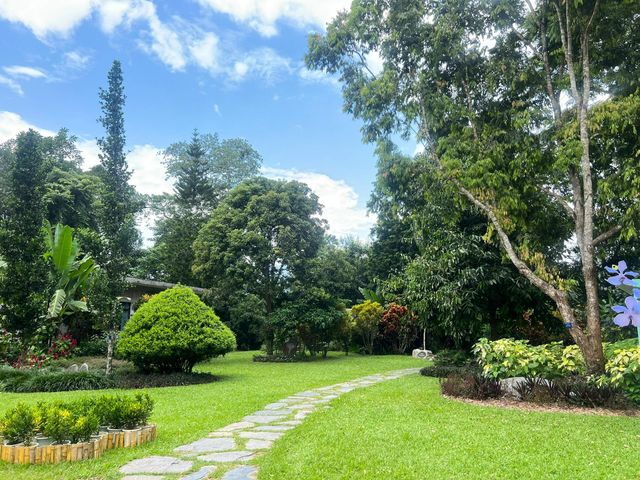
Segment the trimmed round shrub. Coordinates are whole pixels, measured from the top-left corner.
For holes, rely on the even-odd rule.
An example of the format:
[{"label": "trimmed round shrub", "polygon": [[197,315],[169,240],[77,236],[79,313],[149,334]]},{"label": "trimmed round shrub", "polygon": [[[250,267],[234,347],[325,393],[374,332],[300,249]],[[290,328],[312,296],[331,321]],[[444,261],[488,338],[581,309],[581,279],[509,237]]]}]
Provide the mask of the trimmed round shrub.
[{"label": "trimmed round shrub", "polygon": [[235,349],[236,345],[235,336],[227,326],[222,323],[213,310],[203,303],[191,289],[178,285],[154,296],[140,307],[126,324],[119,340],[118,353],[123,359],[131,361],[141,371],[174,372],[190,372],[196,363],[227,353]]}]

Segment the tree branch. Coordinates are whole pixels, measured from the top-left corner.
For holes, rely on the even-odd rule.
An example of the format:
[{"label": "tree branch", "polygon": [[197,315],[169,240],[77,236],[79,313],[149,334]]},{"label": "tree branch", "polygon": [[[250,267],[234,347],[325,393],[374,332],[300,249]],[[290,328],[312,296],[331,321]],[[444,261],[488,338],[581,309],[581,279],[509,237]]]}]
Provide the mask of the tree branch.
[{"label": "tree branch", "polygon": [[622,230],[622,226],[618,225],[615,226],[597,236],[593,241],[593,245],[595,246],[603,242],[608,240],[617,234]]},{"label": "tree branch", "polygon": [[541,190],[560,203],[560,205],[570,214],[571,218],[575,219],[575,213],[574,209],[570,204],[565,197],[556,192],[555,192],[548,187],[541,187]]}]

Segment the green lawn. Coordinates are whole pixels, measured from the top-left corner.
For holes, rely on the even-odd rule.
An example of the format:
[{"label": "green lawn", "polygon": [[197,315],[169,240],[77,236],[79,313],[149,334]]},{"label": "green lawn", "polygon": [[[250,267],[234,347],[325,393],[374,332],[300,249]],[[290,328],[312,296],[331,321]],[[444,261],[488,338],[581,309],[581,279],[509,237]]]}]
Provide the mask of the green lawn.
[{"label": "green lawn", "polygon": [[260,480],[302,479],[306,480],[355,479],[359,480],[420,479],[613,479],[640,479],[640,420],[636,418],[529,412],[471,405],[441,398],[436,379],[412,376],[352,392],[334,401],[331,409],[313,414],[301,425],[281,439],[270,453],[260,460]]},{"label": "green lawn", "polygon": [[[420,366],[423,362],[407,357],[394,356],[366,357],[354,355],[331,354],[330,358],[324,361],[291,364],[253,363],[251,359],[253,353],[238,352],[199,366],[197,370],[208,371],[221,376],[221,381],[212,384],[164,388],[147,390],[157,403],[152,420],[158,427],[158,439],[152,443],[133,449],[123,449],[108,451],[101,459],[50,466],[19,466],[0,463],[0,479],[23,480],[41,479],[46,480],[113,479],[121,477],[116,473],[120,466],[132,459],[153,454],[170,454],[174,447],[200,438],[215,429],[236,421],[267,404],[297,392],[375,373],[402,368]],[[0,393],[0,414],[21,400],[34,403],[40,400],[67,400],[105,393],[105,391],[75,392],[24,394]]]}]

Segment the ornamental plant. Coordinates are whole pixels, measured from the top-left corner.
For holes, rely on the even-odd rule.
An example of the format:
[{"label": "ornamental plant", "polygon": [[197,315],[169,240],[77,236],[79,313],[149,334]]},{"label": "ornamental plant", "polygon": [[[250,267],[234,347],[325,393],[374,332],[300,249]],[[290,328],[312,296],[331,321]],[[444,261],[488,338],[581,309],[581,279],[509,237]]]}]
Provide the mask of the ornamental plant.
[{"label": "ornamental plant", "polygon": [[391,303],[383,313],[380,325],[384,337],[392,342],[395,353],[404,353],[415,338],[417,333],[417,320],[415,315],[405,306],[395,303]]},{"label": "ornamental plant", "polygon": [[40,424],[40,419],[36,409],[23,403],[18,403],[16,406],[8,411],[0,423],[0,434],[8,444],[24,443],[26,445],[32,444]]},{"label": "ornamental plant", "polygon": [[176,372],[181,371],[190,373],[196,363],[225,354],[235,349],[237,340],[231,331],[208,306],[204,304],[192,290],[183,286],[177,286],[157,294],[138,309],[127,323],[120,337],[118,352],[123,359],[131,361],[140,371]]},{"label": "ornamental plant", "polygon": [[613,357],[606,363],[606,370],[610,379],[610,383],[623,389],[629,398],[636,403],[640,403],[640,347],[632,349],[626,349],[616,350]]},{"label": "ornamental plant", "polygon": [[532,346],[525,340],[503,339],[492,341],[482,337],[473,347],[473,351],[484,375],[494,378],[504,378],[520,376],[529,377],[540,377],[548,379],[558,378],[566,375],[585,373],[585,362],[577,346],[573,345],[563,348],[561,342],[557,342],[536,346]]},{"label": "ornamental plant", "polygon": [[362,338],[364,347],[368,354],[372,354],[375,340],[377,336],[380,322],[385,309],[377,302],[372,302],[371,300],[367,300],[355,306],[351,309],[351,313],[356,325],[356,329],[360,334]]},{"label": "ornamental plant", "polygon": [[612,321],[616,324],[621,327],[633,326],[637,328],[638,340],[638,344],[640,347],[640,279],[636,278],[640,275],[633,271],[628,271],[626,262],[623,260],[616,265],[604,268],[613,276],[607,278],[607,282],[628,294],[624,301],[624,305],[616,305],[611,308],[617,314]]}]

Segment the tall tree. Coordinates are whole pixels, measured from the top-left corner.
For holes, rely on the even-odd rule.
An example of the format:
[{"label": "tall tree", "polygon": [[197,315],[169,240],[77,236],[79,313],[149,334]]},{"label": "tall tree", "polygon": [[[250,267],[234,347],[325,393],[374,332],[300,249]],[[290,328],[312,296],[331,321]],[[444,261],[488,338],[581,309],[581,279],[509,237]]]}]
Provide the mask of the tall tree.
[{"label": "tall tree", "polygon": [[27,338],[35,333],[38,323],[46,308],[46,298],[47,268],[43,256],[45,249],[42,232],[45,211],[42,199],[44,191],[45,175],[42,137],[32,129],[18,135],[13,147],[3,151],[8,157],[6,172],[4,197],[0,210],[0,257],[5,261],[4,274],[0,283],[0,312],[5,319],[7,328],[15,332],[20,330]]},{"label": "tall tree", "polygon": [[155,227],[155,244],[145,255],[142,264],[148,263],[146,257],[154,258],[153,271],[142,272],[148,275],[154,275],[159,279],[175,283],[199,286],[201,281],[193,275],[192,267],[194,259],[192,246],[200,229],[205,223],[214,208],[235,185],[258,174],[261,163],[260,155],[244,140],[236,139],[220,141],[216,135],[209,134],[201,135],[195,130],[190,142],[180,142],[170,145],[163,153],[164,162],[167,168],[168,178],[174,182],[174,194],[153,198],[152,209],[158,217]]},{"label": "tall tree", "polygon": [[[228,297],[239,291],[254,294],[262,299],[267,316],[271,315],[288,287],[305,272],[321,244],[325,227],[324,222],[317,216],[322,212],[317,197],[305,184],[293,181],[289,182],[257,178],[243,183],[231,191],[214,211],[210,219],[201,230],[194,245],[195,255],[194,272],[206,286],[225,293]],[[272,336],[266,336],[268,350],[272,352]]]},{"label": "tall tree", "polygon": [[98,90],[102,114],[99,121],[105,130],[105,136],[98,140],[100,163],[104,170],[102,204],[99,214],[103,248],[98,257],[98,262],[104,270],[108,291],[112,298],[110,308],[103,313],[108,335],[107,373],[111,373],[113,351],[121,314],[121,306],[118,299],[126,285],[126,277],[131,267],[136,242],[135,229],[135,216],[138,206],[133,197],[133,191],[128,182],[131,175],[127,164],[125,148],[126,140],[124,124],[124,110],[125,98],[121,63],[115,59],[108,74],[108,88]]},{"label": "tall tree", "polygon": [[[372,142],[398,131],[410,137],[412,131],[423,144],[431,170],[455,188],[459,195],[485,215],[490,223],[489,231],[519,272],[555,302],[560,318],[583,353],[590,373],[604,370],[599,311],[596,251],[605,241],[618,236],[628,239],[637,235],[640,206],[632,202],[623,212],[609,208],[610,191],[626,196],[637,194],[637,156],[616,155],[616,163],[604,166],[594,159],[591,151],[594,141],[590,129],[594,88],[612,95],[608,103],[617,103],[625,89],[615,87],[608,73],[618,71],[624,57],[635,57],[636,46],[627,42],[636,29],[640,2],[542,0],[538,2],[505,0],[358,0],[329,25],[326,36],[311,36],[307,64],[312,68],[339,74],[344,84],[345,109],[365,121],[364,138]],[[571,238],[575,239],[579,276],[573,277],[562,274],[563,254]],[[383,57],[383,72],[374,72],[365,60],[373,51]],[[544,244],[543,230],[556,234],[555,242]],[[615,123],[621,129],[635,128],[619,117]],[[605,141],[615,144],[618,137],[608,132]],[[616,151],[625,151],[624,145],[617,145]]]}]

